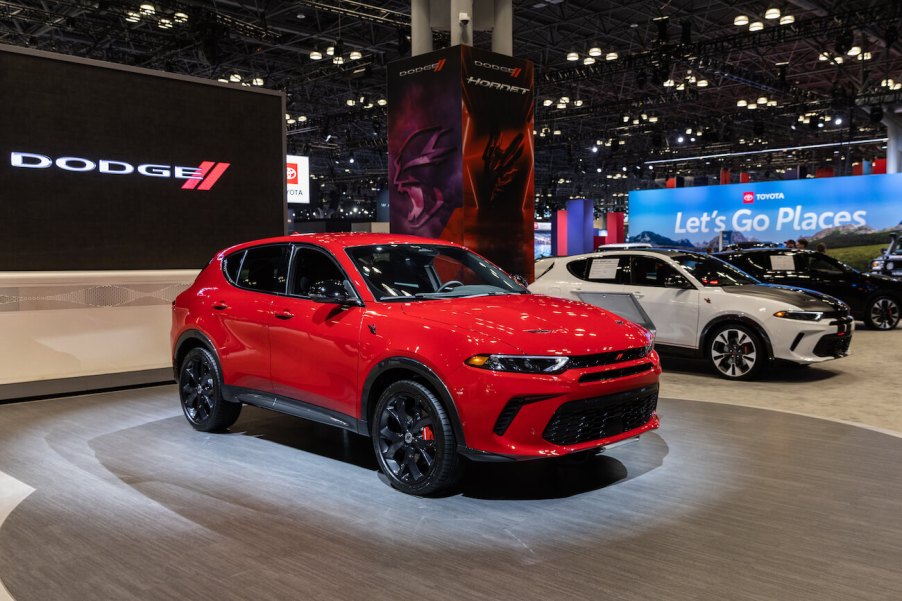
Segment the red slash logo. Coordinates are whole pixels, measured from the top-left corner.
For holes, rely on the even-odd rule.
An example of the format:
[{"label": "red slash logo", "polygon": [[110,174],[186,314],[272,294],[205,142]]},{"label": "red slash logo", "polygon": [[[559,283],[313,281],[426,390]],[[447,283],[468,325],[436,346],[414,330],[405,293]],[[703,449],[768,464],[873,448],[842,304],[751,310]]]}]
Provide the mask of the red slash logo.
[{"label": "red slash logo", "polygon": [[229,167],[231,163],[220,163],[208,161],[204,161],[198,168],[198,177],[189,179],[181,188],[185,190],[210,190]]},{"label": "red slash logo", "polygon": [[755,194],[752,192],[747,192],[743,193],[743,203],[746,204],[753,204],[755,199]]},{"label": "red slash logo", "polygon": [[447,60],[443,58],[436,62],[435,65],[434,72],[438,72],[442,70]]}]

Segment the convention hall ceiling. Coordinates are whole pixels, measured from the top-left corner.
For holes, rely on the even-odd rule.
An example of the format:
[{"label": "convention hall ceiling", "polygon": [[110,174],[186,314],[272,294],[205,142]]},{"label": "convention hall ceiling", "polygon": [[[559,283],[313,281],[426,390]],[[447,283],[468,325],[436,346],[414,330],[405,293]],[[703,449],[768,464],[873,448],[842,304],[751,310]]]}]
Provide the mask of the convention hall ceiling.
[{"label": "convention hall ceiling", "polygon": [[[717,177],[721,168],[754,171],[756,179],[780,178],[786,169],[832,166],[839,172],[850,172],[853,162],[880,156],[886,131],[881,121],[902,98],[902,47],[899,36],[902,2],[891,0],[688,0],[612,2],[605,0],[514,0],[514,55],[536,63],[536,190],[543,209],[576,194],[597,198],[600,206],[620,206],[625,192],[672,175]],[[410,54],[409,1],[368,2],[353,0],[240,1],[0,0],[0,42],[174,72],[284,90],[288,94],[288,150],[308,154],[324,191],[339,189],[368,204],[386,172],[386,65]],[[438,31],[433,35],[435,49],[450,45],[450,33]],[[491,32],[475,32],[475,46],[490,48]],[[760,153],[762,149],[815,147]]]}]

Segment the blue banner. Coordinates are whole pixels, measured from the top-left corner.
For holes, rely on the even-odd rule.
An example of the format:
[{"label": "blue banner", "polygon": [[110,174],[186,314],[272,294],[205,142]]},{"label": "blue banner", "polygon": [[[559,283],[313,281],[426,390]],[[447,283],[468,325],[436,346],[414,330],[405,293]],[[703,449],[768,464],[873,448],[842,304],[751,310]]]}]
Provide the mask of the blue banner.
[{"label": "blue banner", "polygon": [[629,192],[629,228],[631,241],[645,241],[660,245],[693,246],[697,247],[716,246],[722,234],[724,244],[747,241],[778,242],[799,238],[819,239],[831,234],[862,234],[897,228],[902,221],[902,174],[892,174],[767,182],[639,191]]}]

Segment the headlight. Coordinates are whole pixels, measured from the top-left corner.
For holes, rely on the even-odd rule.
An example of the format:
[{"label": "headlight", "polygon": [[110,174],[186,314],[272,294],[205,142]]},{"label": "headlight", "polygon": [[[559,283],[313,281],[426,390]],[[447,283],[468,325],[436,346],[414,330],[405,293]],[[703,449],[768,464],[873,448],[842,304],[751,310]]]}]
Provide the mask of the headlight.
[{"label": "headlight", "polygon": [[878,271],[882,270],[883,266],[883,261],[878,260],[874,260],[871,264],[871,269],[877,271]]},{"label": "headlight", "polygon": [[779,311],[773,314],[775,317],[798,320],[809,321],[818,321],[822,319],[824,315],[822,312],[808,311]]},{"label": "headlight", "polygon": [[895,268],[895,264],[893,262],[889,262],[887,263],[886,264],[886,269],[891,270]]},{"label": "headlight", "polygon": [[466,365],[496,371],[527,373],[557,374],[564,371],[569,361],[569,357],[553,356],[496,355],[475,355],[465,360]]}]

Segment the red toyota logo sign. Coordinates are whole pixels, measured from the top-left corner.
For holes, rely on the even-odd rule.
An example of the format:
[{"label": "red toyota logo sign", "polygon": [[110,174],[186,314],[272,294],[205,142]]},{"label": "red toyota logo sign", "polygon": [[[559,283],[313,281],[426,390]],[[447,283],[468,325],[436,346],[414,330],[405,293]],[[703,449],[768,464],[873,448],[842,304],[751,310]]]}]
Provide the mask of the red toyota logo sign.
[{"label": "red toyota logo sign", "polygon": [[287,184],[298,184],[298,168],[296,163],[287,163]]},{"label": "red toyota logo sign", "polygon": [[743,203],[746,204],[753,204],[755,199],[755,194],[752,192],[747,192],[743,193]]}]

